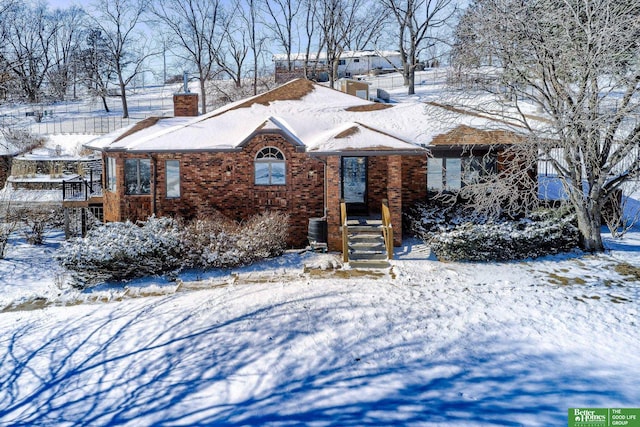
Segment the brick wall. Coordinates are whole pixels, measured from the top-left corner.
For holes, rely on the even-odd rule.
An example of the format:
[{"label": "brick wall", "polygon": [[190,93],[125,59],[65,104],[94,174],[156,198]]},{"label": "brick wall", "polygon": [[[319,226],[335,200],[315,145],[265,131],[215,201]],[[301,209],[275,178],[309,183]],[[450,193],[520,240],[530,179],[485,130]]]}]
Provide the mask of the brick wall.
[{"label": "brick wall", "polygon": [[[153,212],[151,203],[152,199],[151,195],[126,195],[124,185],[124,158],[133,158],[148,159],[150,156],[140,154],[136,155],[121,153],[108,153],[108,155],[103,155],[103,162],[106,162],[106,157],[112,157],[116,159],[116,176],[117,184],[116,191],[112,192],[105,189],[103,192],[104,214],[104,220],[108,222],[129,220],[133,222],[146,220]],[[151,173],[153,177],[154,164],[151,161]],[[153,194],[153,182],[150,193]],[[105,187],[103,182],[103,189]]]},{"label": "brick wall", "polygon": [[198,116],[199,113],[198,108],[198,94],[194,93],[185,93],[181,94],[174,94],[173,98],[174,110],[174,117],[189,116]]},{"label": "brick wall", "polygon": [[[136,155],[121,153],[108,153],[110,157],[116,157],[117,192],[104,191],[105,221],[144,220],[154,212],[158,216],[174,216],[190,219],[217,211],[235,220],[243,220],[259,212],[273,210],[290,213],[290,246],[300,247],[307,245],[308,218],[324,216],[325,166],[326,161],[328,241],[331,250],[341,250],[340,217],[340,156],[330,156],[322,160],[311,157],[306,152],[301,152],[281,134],[269,133],[258,133],[238,152],[152,153],[151,174],[157,178],[152,184],[151,195],[124,195],[124,158],[149,158],[149,155]],[[389,199],[393,223],[401,224],[401,211],[419,198],[426,198],[426,156],[374,156],[368,158],[368,203],[372,212],[379,213],[383,199]],[[282,151],[286,160],[286,185],[254,185],[254,160],[257,153],[269,145]],[[180,198],[166,198],[166,160],[178,160],[180,165]],[[396,225],[396,245],[401,242],[401,228]]]},{"label": "brick wall", "polygon": [[[324,204],[323,167],[322,161],[309,157],[305,152],[297,152],[295,147],[282,136],[277,134],[258,134],[238,152],[161,153],[153,154],[152,171],[156,170],[156,182],[152,183],[151,196],[125,195],[123,187],[123,154],[117,154],[117,168],[118,192],[105,192],[105,221],[119,221],[127,219],[144,219],[153,213],[152,195],[155,194],[155,212],[157,216],[175,216],[190,219],[217,211],[235,220],[243,220],[255,214],[269,210],[290,213],[290,234],[289,245],[298,247],[307,245],[308,217],[322,217]],[[254,159],[258,151],[267,146],[276,147],[282,151],[286,160],[286,185],[254,185]],[[176,160],[180,161],[180,198],[166,198],[166,160]],[[129,158],[135,158],[134,154],[125,156]]]},{"label": "brick wall", "polygon": [[408,208],[416,202],[421,200],[425,200],[427,196],[427,179],[426,175],[427,165],[427,157],[426,156],[404,156],[402,159],[402,193],[403,209]]}]

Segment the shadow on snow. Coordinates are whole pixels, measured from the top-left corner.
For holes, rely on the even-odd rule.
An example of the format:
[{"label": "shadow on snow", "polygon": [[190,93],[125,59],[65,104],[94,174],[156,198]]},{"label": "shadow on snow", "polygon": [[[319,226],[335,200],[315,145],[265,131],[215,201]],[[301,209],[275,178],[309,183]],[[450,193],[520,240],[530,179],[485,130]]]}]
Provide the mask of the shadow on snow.
[{"label": "shadow on snow", "polygon": [[[344,426],[437,424],[482,425],[560,425],[566,422],[567,407],[614,401],[623,406],[637,404],[638,396],[625,396],[610,386],[594,387],[601,379],[600,375],[572,366],[571,354],[535,353],[525,341],[504,337],[486,343],[468,335],[466,344],[451,343],[449,347],[433,347],[427,329],[406,331],[402,319],[385,319],[388,330],[361,325],[386,314],[384,307],[349,307],[347,296],[339,296],[345,304],[318,310],[337,294],[326,293],[314,297],[255,307],[239,315],[225,315],[224,295],[207,300],[188,312],[170,296],[150,303],[108,309],[102,306],[76,319],[58,323],[43,332],[42,319],[20,325],[0,338],[0,387],[0,424],[23,425],[185,425],[292,425],[307,424]],[[363,311],[369,319],[357,319]],[[352,334],[331,332],[352,330]]]}]

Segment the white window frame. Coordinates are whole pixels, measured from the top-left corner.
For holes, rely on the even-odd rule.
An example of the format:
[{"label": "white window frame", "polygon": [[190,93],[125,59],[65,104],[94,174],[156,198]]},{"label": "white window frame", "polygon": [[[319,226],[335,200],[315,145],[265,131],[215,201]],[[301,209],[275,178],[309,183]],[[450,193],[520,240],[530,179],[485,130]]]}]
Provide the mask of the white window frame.
[{"label": "white window frame", "polygon": [[[276,147],[269,146],[261,149],[256,155],[254,159],[254,184],[259,186],[280,185],[286,185],[286,159],[283,152]],[[260,177],[258,171],[266,166],[267,168],[266,183],[259,179]],[[278,180],[275,175],[276,170],[274,169],[282,167],[282,180]]]},{"label": "white window frame", "polygon": [[117,187],[116,162],[116,158],[112,157],[106,157],[106,189],[111,192],[115,192]]},{"label": "white window frame", "polygon": [[[166,198],[170,199],[173,198],[181,198],[181,186],[180,165],[180,161],[175,159],[165,160],[165,190]],[[177,175],[170,177],[170,170],[175,170]],[[171,163],[173,166],[169,167]],[[170,181],[176,181],[171,183]]]}]

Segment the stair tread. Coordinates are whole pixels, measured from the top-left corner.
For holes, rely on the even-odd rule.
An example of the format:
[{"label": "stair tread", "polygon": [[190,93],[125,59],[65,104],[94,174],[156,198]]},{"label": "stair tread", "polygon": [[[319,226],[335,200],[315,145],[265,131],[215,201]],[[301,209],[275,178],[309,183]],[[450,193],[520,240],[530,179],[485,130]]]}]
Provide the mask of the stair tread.
[{"label": "stair tread", "polygon": [[386,261],[364,261],[356,260],[348,262],[351,268],[363,268],[382,269],[390,267],[390,263]]}]

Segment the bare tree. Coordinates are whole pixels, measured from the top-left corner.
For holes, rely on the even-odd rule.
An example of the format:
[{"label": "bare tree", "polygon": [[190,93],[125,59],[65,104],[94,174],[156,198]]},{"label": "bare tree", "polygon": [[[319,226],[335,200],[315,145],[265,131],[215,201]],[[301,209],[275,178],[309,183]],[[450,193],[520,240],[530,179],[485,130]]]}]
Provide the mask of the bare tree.
[{"label": "bare tree", "polygon": [[231,10],[229,10],[224,20],[223,36],[216,59],[218,65],[234,82],[237,88],[241,88],[244,75],[244,67],[247,56],[250,49],[250,41],[246,29],[247,22],[243,17],[244,12],[240,3],[236,2]]},{"label": "bare tree", "polygon": [[2,56],[8,65],[9,70],[16,77],[25,96],[31,102],[37,102],[46,76],[52,64],[51,51],[54,36],[57,30],[57,25],[49,14],[45,3],[32,4],[28,3],[16,2],[5,8],[3,12],[3,43],[4,47]]},{"label": "bare tree", "polygon": [[271,34],[273,39],[278,47],[283,49],[287,59],[287,70],[292,72],[292,62],[291,57],[295,39],[295,29],[296,19],[305,0],[261,0],[261,6],[264,11],[265,23]]},{"label": "bare tree", "polygon": [[317,22],[323,38],[323,42],[326,52],[327,63],[329,67],[329,86],[333,88],[338,77],[338,71],[339,61],[342,54],[347,46],[347,41],[351,38],[350,36],[363,21],[363,17],[366,11],[363,8],[365,0],[320,0],[316,5],[315,9]]},{"label": "bare tree", "polygon": [[200,87],[201,101],[201,112],[206,114],[206,98],[205,83],[210,77],[218,55],[221,33],[221,5],[219,0],[168,0],[154,3],[153,12],[170,31],[175,36],[174,41],[177,56],[194,64],[197,70]]},{"label": "bare tree", "polygon": [[104,36],[102,30],[98,28],[86,30],[85,38],[77,59],[81,79],[91,95],[99,97],[102,101],[105,112],[110,112],[107,102],[108,89],[109,85],[115,78],[115,71],[110,60],[110,53],[107,45],[108,41]]},{"label": "bare tree", "polygon": [[67,9],[58,9],[53,12],[52,18],[57,24],[57,30],[53,35],[52,54],[53,65],[49,71],[47,79],[51,90],[57,99],[63,100],[66,95],[70,84],[75,78],[74,74],[75,60],[78,55],[85,15],[84,10],[77,6],[72,6]]},{"label": "bare tree", "polygon": [[129,118],[126,91],[127,87],[132,80],[143,71],[144,62],[152,55],[146,45],[146,40],[143,34],[139,31],[143,15],[149,7],[150,0],[97,0],[92,6],[93,26],[100,28],[106,40],[110,63],[117,77],[123,111],[123,118]]},{"label": "bare tree", "polygon": [[513,0],[478,0],[471,19],[477,37],[467,40],[483,48],[485,63],[489,61],[500,67],[494,84],[487,86],[502,93],[494,99],[499,108],[492,108],[494,115],[499,111],[508,111],[529,134],[528,150],[538,154],[553,167],[569,202],[576,211],[584,249],[588,251],[603,251],[601,231],[603,208],[619,191],[624,183],[638,178],[640,174],[640,63],[638,59],[640,28],[640,13],[636,3],[611,0],[543,0],[536,2],[524,2]]},{"label": "bare tree", "polygon": [[258,0],[246,0],[246,7],[249,12],[242,15],[248,29],[248,36],[249,46],[252,56],[252,63],[253,68],[252,73],[252,80],[253,94],[256,95],[258,91],[258,81],[259,75],[260,57],[267,39],[262,30],[262,24],[259,18],[260,14],[258,7]]},{"label": "bare tree", "polygon": [[443,29],[455,16],[457,5],[453,0],[381,0],[395,21],[397,33],[398,46],[402,61],[403,67],[402,71],[409,94],[415,94],[415,70],[420,64],[421,53],[438,42],[436,31]]}]

